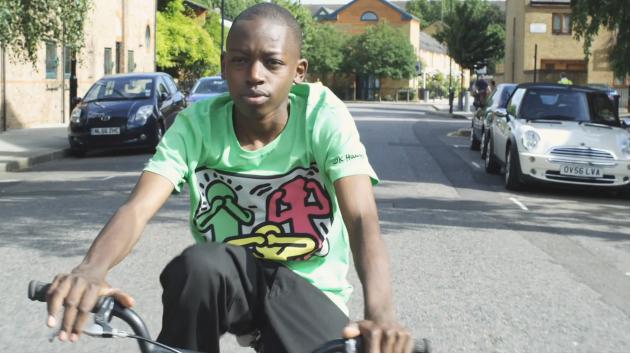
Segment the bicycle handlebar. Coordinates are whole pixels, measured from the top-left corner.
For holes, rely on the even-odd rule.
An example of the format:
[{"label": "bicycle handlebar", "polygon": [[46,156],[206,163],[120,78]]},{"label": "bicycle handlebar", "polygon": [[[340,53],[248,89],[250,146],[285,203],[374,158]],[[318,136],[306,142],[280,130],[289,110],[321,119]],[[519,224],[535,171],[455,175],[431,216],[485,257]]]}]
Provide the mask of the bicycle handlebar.
[{"label": "bicycle handlebar", "polygon": [[[151,336],[146,325],[140,316],[134,311],[121,305],[111,297],[100,297],[91,312],[103,315],[106,322],[110,321],[112,317],[116,317],[124,321],[132,330],[136,336],[145,338],[136,338],[142,352],[146,353],[157,352],[166,352],[157,345],[151,344],[144,339],[151,340]],[[47,302],[47,293],[51,284],[33,280],[29,282],[28,291],[28,297],[33,301]],[[113,337],[103,332],[103,337]]]},{"label": "bicycle handlebar", "polygon": [[[149,342],[151,337],[145,323],[139,315],[134,311],[121,305],[111,297],[100,297],[92,311],[96,317],[103,316],[102,322],[109,322],[112,317],[117,317],[127,323],[134,332],[135,336],[127,336],[137,339],[140,348],[143,353],[152,353],[179,352],[183,350],[171,348],[160,343],[153,344]],[[349,339],[338,339],[330,341],[319,347],[313,352],[320,353],[333,353],[338,352],[342,353],[346,352],[351,353],[364,352],[363,341],[361,337]],[[33,280],[29,282],[28,291],[28,298],[34,301],[47,302],[47,294],[51,284]],[[420,342],[415,340],[413,350],[414,353],[429,353],[431,349],[429,340],[423,338]],[[103,333],[102,337],[110,337],[115,336],[112,334]]]}]

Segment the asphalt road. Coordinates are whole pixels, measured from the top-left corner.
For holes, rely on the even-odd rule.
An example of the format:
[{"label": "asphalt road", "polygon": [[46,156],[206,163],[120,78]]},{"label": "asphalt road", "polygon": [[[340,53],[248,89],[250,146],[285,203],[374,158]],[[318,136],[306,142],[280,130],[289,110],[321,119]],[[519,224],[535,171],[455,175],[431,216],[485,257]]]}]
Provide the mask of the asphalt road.
[{"label": "asphalt road", "polygon": [[[485,174],[478,153],[468,150],[468,139],[456,133],[470,125],[466,120],[448,118],[409,104],[350,104],[350,108],[381,183],[375,188],[382,231],[390,254],[396,305],[399,317],[416,335],[430,338],[437,352],[629,352],[629,201],[604,191],[535,186],[516,194],[505,190],[501,176]],[[45,327],[45,305],[26,300],[26,286],[30,279],[50,280],[56,272],[67,271],[79,263],[100,228],[127,197],[149,155],[134,153],[103,153],[83,159],[70,158],[36,166],[31,172],[0,174],[0,260],[5,298],[0,303],[0,352],[123,352],[138,351],[132,340],[83,338],[78,344],[48,342],[50,330]],[[175,193],[146,229],[134,252],[110,274],[109,282],[130,292],[137,300],[136,310],[144,317],[155,336],[160,327],[161,313],[158,274],[167,262],[193,241],[187,232],[188,195]],[[360,285],[354,272],[349,275],[357,290],[350,304],[352,318],[360,318],[363,312]],[[225,336],[223,351],[240,352],[251,351],[237,346],[232,336]]]}]

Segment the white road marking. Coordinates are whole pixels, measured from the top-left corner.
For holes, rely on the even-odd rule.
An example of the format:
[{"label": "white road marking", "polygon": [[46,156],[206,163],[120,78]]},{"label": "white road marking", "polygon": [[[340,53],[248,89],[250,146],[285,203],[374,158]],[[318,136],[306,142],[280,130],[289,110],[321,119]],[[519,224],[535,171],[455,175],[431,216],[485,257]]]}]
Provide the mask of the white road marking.
[{"label": "white road marking", "polygon": [[510,197],[509,200],[510,200],[521,208],[522,210],[527,211],[529,210],[524,204],[515,198],[514,197]]},{"label": "white road marking", "polygon": [[105,181],[110,179],[114,177],[115,176],[106,176],[108,177],[104,177],[101,181]]},{"label": "white road marking", "polygon": [[474,167],[478,169],[481,169],[481,167],[478,163],[471,161],[473,162],[471,162]]},{"label": "white road marking", "polygon": [[6,180],[0,180],[0,183],[15,183],[20,182],[23,180],[15,179],[8,179]]},{"label": "white road marking", "polygon": [[630,276],[630,273],[628,272],[627,271],[626,276]]},{"label": "white road marking", "polygon": [[456,144],[452,145],[454,148],[468,148],[468,145],[454,145]]}]

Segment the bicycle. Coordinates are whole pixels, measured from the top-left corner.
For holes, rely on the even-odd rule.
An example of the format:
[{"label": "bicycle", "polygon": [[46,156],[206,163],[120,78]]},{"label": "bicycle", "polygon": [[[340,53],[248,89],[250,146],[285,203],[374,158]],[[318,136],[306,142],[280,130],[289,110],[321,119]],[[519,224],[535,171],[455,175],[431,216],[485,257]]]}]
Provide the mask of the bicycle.
[{"label": "bicycle", "polygon": [[[83,334],[94,337],[111,338],[131,338],[136,340],[142,353],[174,353],[191,352],[180,348],[174,348],[151,339],[148,328],[140,316],[133,310],[123,306],[111,297],[100,297],[92,311],[94,315],[94,321],[83,330]],[[325,343],[313,352],[317,353],[354,353],[363,352],[363,342],[361,337],[347,339],[336,339]],[[46,302],[48,289],[52,284],[31,280],[28,287],[28,298],[33,301]],[[430,353],[430,342],[426,339],[415,341],[413,353]],[[113,317],[119,318],[129,326],[133,333],[126,332],[112,327],[110,323]]]}]

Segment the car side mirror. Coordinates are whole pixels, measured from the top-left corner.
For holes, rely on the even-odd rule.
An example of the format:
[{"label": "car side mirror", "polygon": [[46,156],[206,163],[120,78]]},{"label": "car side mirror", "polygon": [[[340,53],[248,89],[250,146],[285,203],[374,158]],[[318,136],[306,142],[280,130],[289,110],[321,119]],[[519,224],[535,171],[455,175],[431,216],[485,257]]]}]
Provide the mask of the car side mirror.
[{"label": "car side mirror", "polygon": [[621,121],[622,128],[629,129],[631,124],[629,115],[628,117],[624,117]]},{"label": "car side mirror", "polygon": [[159,96],[160,101],[164,101],[168,99],[169,97],[168,93],[164,92],[161,92]]},{"label": "car side mirror", "polygon": [[82,98],[80,97],[76,97],[74,98],[73,98],[72,102],[74,106],[75,106],[81,102],[82,100]]},{"label": "car side mirror", "polygon": [[494,112],[497,117],[503,118],[508,117],[508,113],[506,109],[504,108],[499,108],[494,111]]}]

